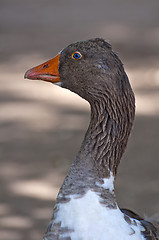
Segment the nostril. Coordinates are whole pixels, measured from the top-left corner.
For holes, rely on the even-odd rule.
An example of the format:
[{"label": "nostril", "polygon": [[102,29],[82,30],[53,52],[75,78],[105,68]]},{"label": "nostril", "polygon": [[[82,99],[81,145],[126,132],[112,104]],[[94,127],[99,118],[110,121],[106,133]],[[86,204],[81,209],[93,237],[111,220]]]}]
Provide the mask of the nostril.
[{"label": "nostril", "polygon": [[49,67],[49,64],[44,64],[42,68],[43,69],[45,69]]}]

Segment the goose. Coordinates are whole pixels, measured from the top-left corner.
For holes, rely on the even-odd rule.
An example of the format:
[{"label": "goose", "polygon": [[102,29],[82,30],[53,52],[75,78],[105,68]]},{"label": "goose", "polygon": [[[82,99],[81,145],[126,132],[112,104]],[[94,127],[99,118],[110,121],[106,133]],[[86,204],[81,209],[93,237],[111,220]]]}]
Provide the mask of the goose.
[{"label": "goose", "polygon": [[112,46],[102,38],[88,39],[90,40],[76,42],[71,44],[65,48],[52,59],[29,70],[25,74],[24,78],[35,80],[42,80],[57,84],[77,94],[89,102],[91,111],[90,118],[90,123],[79,151],[73,162],[67,175],[59,191],[54,208],[52,217],[45,234],[43,240],[145,240],[154,240],[159,239],[159,222],[155,221],[150,222],[142,218],[130,210],[126,209],[120,209],[116,200],[114,189],[114,182],[116,178],[117,169],[127,144],[134,120],[135,112],[135,97],[122,63],[117,54],[112,50]]}]

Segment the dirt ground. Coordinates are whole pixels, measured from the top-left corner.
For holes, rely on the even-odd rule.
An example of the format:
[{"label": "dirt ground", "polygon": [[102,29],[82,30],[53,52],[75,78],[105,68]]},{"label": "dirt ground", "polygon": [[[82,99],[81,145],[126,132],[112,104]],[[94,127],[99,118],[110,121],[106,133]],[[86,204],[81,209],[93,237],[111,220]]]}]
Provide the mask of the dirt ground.
[{"label": "dirt ground", "polygon": [[122,59],[134,90],[136,97],[136,118],[133,131],[125,154],[121,162],[118,173],[116,185],[117,197],[120,207],[129,208],[141,214],[151,216],[159,211],[159,95],[159,1],[142,0],[138,1],[114,0],[109,1],[101,0],[62,1],[50,0],[29,0],[25,1],[17,0],[12,1],[6,0],[0,0],[0,240],[37,240],[41,239],[51,216],[53,205],[59,188],[79,148],[89,122],[89,107],[87,103],[71,92],[45,82],[35,82],[23,79],[24,71],[52,57],[69,43],[94,37],[102,37],[112,43],[114,49]]}]

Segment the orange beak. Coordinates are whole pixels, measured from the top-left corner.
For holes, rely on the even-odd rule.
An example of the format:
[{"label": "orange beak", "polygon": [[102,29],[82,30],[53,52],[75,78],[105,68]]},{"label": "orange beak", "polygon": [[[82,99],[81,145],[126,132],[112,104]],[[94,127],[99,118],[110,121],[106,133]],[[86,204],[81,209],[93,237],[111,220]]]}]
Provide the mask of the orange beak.
[{"label": "orange beak", "polygon": [[60,55],[59,53],[57,56],[50,60],[29,70],[25,73],[24,78],[26,78],[34,80],[42,80],[54,83],[59,82],[60,82],[60,77],[58,69],[59,65],[59,61]]}]

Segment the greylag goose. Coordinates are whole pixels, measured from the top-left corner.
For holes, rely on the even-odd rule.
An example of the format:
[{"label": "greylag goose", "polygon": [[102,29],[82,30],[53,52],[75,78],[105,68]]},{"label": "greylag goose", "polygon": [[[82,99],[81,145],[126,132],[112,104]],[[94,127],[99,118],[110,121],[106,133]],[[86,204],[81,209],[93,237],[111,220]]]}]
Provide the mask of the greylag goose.
[{"label": "greylag goose", "polygon": [[135,113],[135,98],[130,84],[122,63],[118,57],[112,50],[111,45],[101,38],[96,38],[71,44],[64,49],[54,58],[40,65],[29,70],[25,74],[25,78],[36,80],[42,80],[57,83],[62,87],[71,90],[89,102],[91,110],[90,123],[81,146],[80,150],[71,166],[57,197],[53,212],[52,218],[44,236],[44,240],[145,240],[154,240],[159,239],[159,223],[155,222],[150,222],[145,220],[130,210],[119,208],[116,199],[114,189],[114,182],[120,160],[125,150],[132,127]]}]

